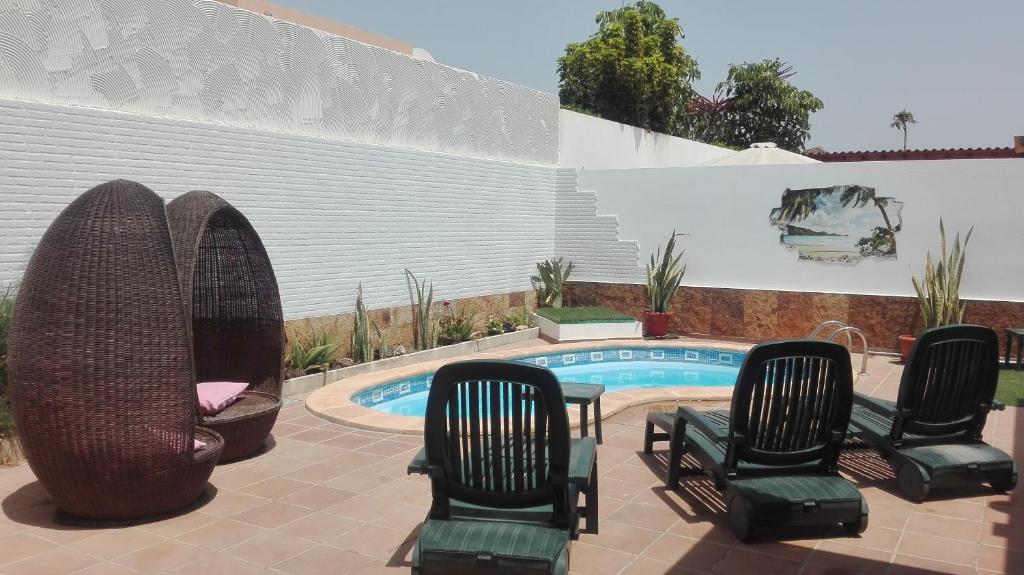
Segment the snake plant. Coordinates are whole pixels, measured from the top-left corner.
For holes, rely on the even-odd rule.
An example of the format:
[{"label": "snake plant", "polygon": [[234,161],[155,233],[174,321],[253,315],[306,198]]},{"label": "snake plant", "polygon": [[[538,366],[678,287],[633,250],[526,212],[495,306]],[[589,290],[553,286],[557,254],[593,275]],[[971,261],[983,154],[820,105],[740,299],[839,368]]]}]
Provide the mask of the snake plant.
[{"label": "snake plant", "polygon": [[434,344],[434,336],[430,319],[430,314],[433,296],[433,289],[432,282],[429,286],[426,278],[421,284],[409,269],[405,269],[407,276],[412,281],[415,292],[415,298],[413,302],[413,327],[414,343],[417,349],[424,350],[432,348]]},{"label": "snake plant", "polygon": [[536,264],[538,273],[530,278],[537,295],[538,306],[560,308],[563,303],[564,285],[572,271],[574,266],[571,262],[563,268],[563,257],[543,261]]},{"label": "snake plant", "polygon": [[369,334],[369,321],[367,315],[367,311],[363,301],[363,293],[361,283],[358,288],[354,318],[352,338],[352,358],[357,363],[365,363],[373,360],[372,347]]},{"label": "snake plant", "polygon": [[674,229],[662,256],[660,245],[656,254],[651,255],[650,263],[646,266],[648,292],[650,299],[650,311],[657,313],[667,313],[672,299],[679,287],[687,267],[681,261],[685,251],[673,258],[677,234]]},{"label": "snake plant", "polygon": [[918,298],[921,316],[926,328],[962,323],[966,304],[960,301],[959,288],[965,263],[967,245],[974,228],[968,231],[961,247],[959,231],[955,236],[951,250],[947,252],[946,235],[943,222],[940,218],[940,255],[938,261],[934,260],[929,250],[926,257],[924,280],[919,280],[916,276],[911,278]]}]

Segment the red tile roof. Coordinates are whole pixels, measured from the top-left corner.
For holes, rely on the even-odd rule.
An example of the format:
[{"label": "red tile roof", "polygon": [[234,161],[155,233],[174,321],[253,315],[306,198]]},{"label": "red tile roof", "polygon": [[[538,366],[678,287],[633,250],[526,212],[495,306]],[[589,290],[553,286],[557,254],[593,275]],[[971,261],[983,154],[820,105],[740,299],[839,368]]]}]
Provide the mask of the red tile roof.
[{"label": "red tile roof", "polygon": [[936,160],[959,159],[983,159],[1024,157],[1024,153],[1016,151],[1014,147],[1002,147],[998,148],[966,148],[944,149],[908,150],[852,151],[826,152],[808,151],[804,155],[823,162],[883,161],[906,160]]}]

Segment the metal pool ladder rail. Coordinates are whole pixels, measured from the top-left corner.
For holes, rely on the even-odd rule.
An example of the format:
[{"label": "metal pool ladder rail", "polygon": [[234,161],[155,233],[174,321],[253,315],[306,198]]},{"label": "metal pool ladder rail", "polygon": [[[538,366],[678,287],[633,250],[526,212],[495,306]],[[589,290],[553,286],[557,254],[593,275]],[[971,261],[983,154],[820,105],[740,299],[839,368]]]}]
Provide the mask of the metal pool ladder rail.
[{"label": "metal pool ladder rail", "polygon": [[866,337],[862,331],[841,321],[835,320],[830,320],[820,323],[810,334],[807,339],[813,339],[819,337],[827,328],[831,330],[826,338],[826,341],[834,342],[836,338],[842,335],[846,335],[847,347],[852,351],[853,349],[853,335],[857,335],[862,343],[862,359],[859,375],[867,375],[867,365],[869,350]]}]

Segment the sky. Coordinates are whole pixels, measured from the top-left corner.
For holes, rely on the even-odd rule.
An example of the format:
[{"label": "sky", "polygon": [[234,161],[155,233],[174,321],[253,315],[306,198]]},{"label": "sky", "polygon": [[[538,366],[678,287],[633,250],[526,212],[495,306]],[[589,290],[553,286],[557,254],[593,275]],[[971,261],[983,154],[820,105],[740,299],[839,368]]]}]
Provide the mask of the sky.
[{"label": "sky", "polygon": [[[707,96],[725,76],[729,65],[777,57],[793,66],[797,74],[790,81],[823,100],[824,109],[812,115],[811,138],[806,147],[820,146],[829,151],[895,149],[902,147],[902,133],[889,127],[893,114],[906,108],[919,122],[909,128],[910,148],[1011,147],[1013,135],[1024,135],[1024,47],[1021,43],[1024,0],[727,0],[665,0],[659,3],[669,16],[678,18],[685,34],[682,45],[699,63],[702,77],[694,86]],[[595,31],[594,14],[621,5],[621,0],[275,0],[289,6],[395,38],[429,51],[437,62],[557,94],[558,82],[555,62],[569,42],[583,41]]]}]

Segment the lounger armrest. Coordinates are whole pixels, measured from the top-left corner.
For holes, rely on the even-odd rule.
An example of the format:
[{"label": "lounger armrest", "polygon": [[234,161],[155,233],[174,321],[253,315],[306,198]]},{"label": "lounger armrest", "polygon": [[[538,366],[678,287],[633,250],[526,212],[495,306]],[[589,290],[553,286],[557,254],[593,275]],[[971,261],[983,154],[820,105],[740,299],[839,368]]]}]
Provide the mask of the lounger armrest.
[{"label": "lounger armrest", "polygon": [[590,485],[592,474],[594,468],[597,455],[597,446],[594,438],[584,438],[572,439],[571,444],[569,476],[569,482],[574,485],[577,489],[584,489]]},{"label": "lounger armrest", "polygon": [[688,406],[682,406],[677,409],[677,421],[681,420],[691,425],[713,441],[718,442],[723,442],[729,440],[728,430],[723,428],[710,419],[701,411]]},{"label": "lounger armrest", "polygon": [[854,404],[871,410],[881,415],[889,417],[894,417],[898,414],[894,403],[887,401],[863,395],[864,394],[854,393]]},{"label": "lounger armrest", "polygon": [[429,474],[429,466],[424,448],[421,448],[412,459],[407,467],[407,475],[416,474],[424,475]]}]

